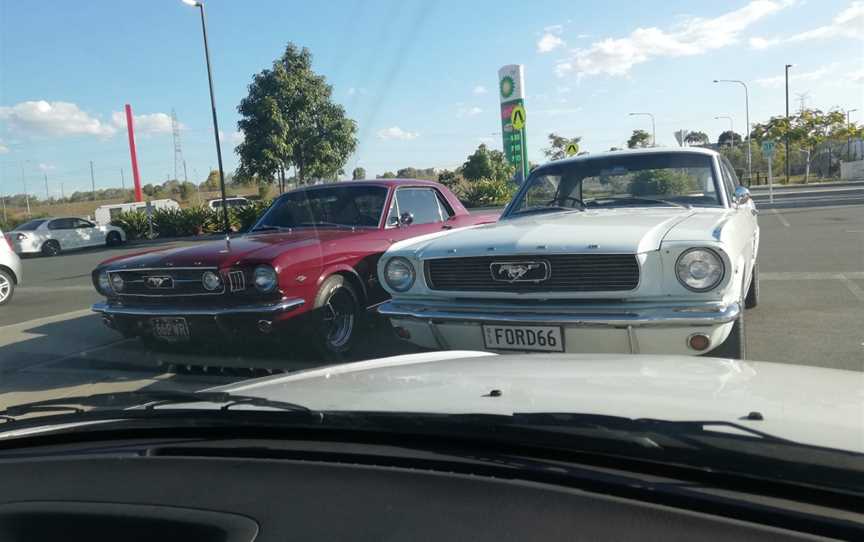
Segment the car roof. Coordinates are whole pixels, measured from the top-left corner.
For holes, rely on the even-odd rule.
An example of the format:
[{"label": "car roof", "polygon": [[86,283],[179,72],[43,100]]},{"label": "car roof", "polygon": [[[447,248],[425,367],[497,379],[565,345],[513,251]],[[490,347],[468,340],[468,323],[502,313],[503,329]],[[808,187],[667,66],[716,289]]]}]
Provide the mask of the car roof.
[{"label": "car roof", "polygon": [[711,149],[699,147],[652,147],[648,148],[626,149],[586,154],[545,163],[538,167],[537,170],[548,166],[587,161],[598,159],[612,158],[624,156],[632,156],[658,154],[682,154],[712,156],[718,156],[721,154]]},{"label": "car roof", "polygon": [[441,186],[436,181],[413,179],[368,179],[364,180],[351,180],[341,181],[316,185],[309,185],[296,188],[289,192],[311,189],[318,189],[336,186],[373,186],[388,187],[411,186],[427,186],[434,187]]}]

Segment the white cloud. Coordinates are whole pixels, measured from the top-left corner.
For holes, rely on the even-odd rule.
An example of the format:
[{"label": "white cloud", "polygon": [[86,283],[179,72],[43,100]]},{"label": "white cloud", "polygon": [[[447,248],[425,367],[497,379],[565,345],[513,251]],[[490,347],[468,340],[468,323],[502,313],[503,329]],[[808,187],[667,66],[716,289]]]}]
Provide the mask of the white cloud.
[{"label": "white cloud", "polygon": [[784,37],[767,38],[755,37],[750,39],[750,46],[755,49],[763,49],[786,43],[792,43],[839,37],[864,39],[864,1],[855,1],[835,16],[830,24],[817,27],[813,29]]},{"label": "white cloud", "polygon": [[581,33],[583,34],[579,34],[575,37],[578,39],[586,39],[592,36],[589,34]]},{"label": "white cloud", "polygon": [[847,74],[847,78],[852,82],[857,83],[864,83],[864,69]]},{"label": "white cloud", "polygon": [[544,33],[549,33],[559,35],[563,32],[563,25],[559,24],[553,24],[555,25],[550,25],[543,28]]},{"label": "white cloud", "polygon": [[[172,128],[170,115],[163,113],[151,113],[153,114],[133,115],[133,122],[136,134],[142,134],[147,135],[154,134],[171,133]],[[119,129],[126,129],[126,117],[124,112],[112,112],[112,123]],[[186,127],[182,123],[178,123],[181,130]]]},{"label": "white cloud", "polygon": [[221,130],[219,132],[219,138],[220,142],[225,143],[226,141],[232,145],[236,145],[242,142],[245,138],[245,134],[241,131],[234,131],[227,135]]},{"label": "white cloud", "polygon": [[415,139],[419,137],[419,133],[415,132],[406,131],[397,126],[394,126],[389,128],[379,130],[377,133],[377,138],[384,140],[399,140],[406,141]]},{"label": "white cloud", "polygon": [[483,111],[480,107],[474,106],[472,107],[460,107],[457,109],[456,118],[459,118],[475,116],[483,113]]},{"label": "white cloud", "polygon": [[347,91],[348,96],[362,95],[366,95],[367,93],[367,89],[362,87],[350,87]]},{"label": "white cloud", "polygon": [[566,86],[558,86],[557,85],[556,90],[559,94],[565,94],[570,93],[572,89],[570,87]]},{"label": "white cloud", "polygon": [[477,137],[476,139],[478,143],[491,144],[495,142],[496,138],[489,136],[480,136],[482,137]]},{"label": "white cloud", "polygon": [[[793,69],[790,72],[790,82],[809,81],[813,81],[821,79],[831,72],[836,68],[836,63],[828,66],[822,67],[815,70],[804,72],[798,72]],[[757,79],[753,82],[758,85],[765,88],[779,88],[785,86],[785,74],[775,76]]]},{"label": "white cloud", "polygon": [[654,27],[634,29],[628,36],[621,38],[607,38],[593,43],[588,47],[571,50],[569,56],[558,61],[555,71],[559,78],[574,72],[579,76],[593,75],[626,76],[634,66],[659,57],[673,57],[698,55],[736,43],[741,33],[753,24],[791,4],[788,0],[752,0],[749,4],[739,9],[728,12],[713,18],[685,18],[669,30],[664,30]]},{"label": "white cloud", "polygon": [[0,142],[0,154],[5,154],[10,152],[9,148],[1,141]]},{"label": "white cloud", "polygon": [[541,36],[537,43],[537,51],[540,53],[548,53],[567,44],[557,35],[547,32]]},{"label": "white cloud", "polygon": [[12,129],[39,136],[58,136],[81,135],[111,136],[116,132],[116,127],[99,119],[80,109],[76,104],[68,102],[38,100],[21,102],[12,106],[0,106],[0,121],[6,122]]},{"label": "white cloud", "polygon": [[535,111],[537,114],[550,115],[570,115],[578,113],[582,111],[582,107],[577,107],[573,108],[556,108],[538,109]]},{"label": "white cloud", "polygon": [[482,95],[487,93],[488,91],[486,87],[482,85],[477,85],[473,88],[472,93],[475,95]]},{"label": "white cloud", "polygon": [[54,165],[43,163],[39,163],[38,165],[38,169],[43,172],[45,172],[56,169]]}]

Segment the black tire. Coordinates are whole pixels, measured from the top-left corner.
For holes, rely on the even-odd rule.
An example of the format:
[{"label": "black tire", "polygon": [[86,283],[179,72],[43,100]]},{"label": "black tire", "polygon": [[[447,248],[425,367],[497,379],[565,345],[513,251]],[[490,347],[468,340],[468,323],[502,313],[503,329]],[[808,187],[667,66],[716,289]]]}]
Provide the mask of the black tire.
[{"label": "black tire", "polygon": [[327,278],[323,283],[316,297],[314,308],[314,326],[316,337],[316,350],[328,361],[339,361],[345,358],[355,346],[360,330],[363,313],[360,293],[344,276],[334,275]]},{"label": "black tire", "polygon": [[61,250],[60,245],[58,241],[52,239],[47,241],[43,244],[41,248],[41,252],[43,256],[50,257],[56,256],[60,254]]},{"label": "black tire", "polygon": [[743,311],[735,321],[729,335],[721,345],[704,355],[717,358],[727,358],[743,360],[746,359],[746,340],[744,320],[744,314]]},{"label": "black tire", "polygon": [[751,279],[751,283],[744,302],[745,308],[750,309],[757,307],[759,303],[760,292],[759,283],[759,270],[758,263],[754,263]]},{"label": "black tire", "polygon": [[0,269],[0,306],[7,304],[12,300],[15,288],[15,281],[12,275],[4,269]]},{"label": "black tire", "polygon": [[118,246],[122,244],[122,238],[119,233],[115,231],[112,231],[107,234],[106,239],[106,246],[111,247]]}]

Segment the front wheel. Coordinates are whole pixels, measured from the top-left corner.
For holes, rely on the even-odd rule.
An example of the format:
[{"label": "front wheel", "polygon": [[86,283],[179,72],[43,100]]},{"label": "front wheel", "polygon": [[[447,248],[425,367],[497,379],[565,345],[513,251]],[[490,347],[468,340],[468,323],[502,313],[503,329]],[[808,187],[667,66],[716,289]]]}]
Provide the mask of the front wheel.
[{"label": "front wheel", "polygon": [[115,231],[112,231],[107,234],[106,239],[106,245],[109,247],[113,247],[118,246],[122,243],[122,239],[119,233]]},{"label": "front wheel", "polygon": [[707,353],[705,355],[710,357],[738,359],[742,360],[746,359],[746,341],[744,323],[744,314],[743,310],[734,322],[731,330],[727,338],[721,345]]},{"label": "front wheel", "polygon": [[362,314],[360,296],[353,285],[344,276],[335,275],[326,279],[320,289],[315,302],[315,311],[318,315],[316,328],[317,342],[318,349],[326,360],[339,360],[351,351],[355,343]]},{"label": "front wheel", "polygon": [[47,240],[43,245],[41,249],[42,254],[47,257],[51,257],[56,256],[60,253],[61,249],[59,242],[55,240]]},{"label": "front wheel", "polygon": [[4,305],[12,299],[14,293],[15,285],[14,279],[12,277],[7,271],[0,269],[0,306]]}]

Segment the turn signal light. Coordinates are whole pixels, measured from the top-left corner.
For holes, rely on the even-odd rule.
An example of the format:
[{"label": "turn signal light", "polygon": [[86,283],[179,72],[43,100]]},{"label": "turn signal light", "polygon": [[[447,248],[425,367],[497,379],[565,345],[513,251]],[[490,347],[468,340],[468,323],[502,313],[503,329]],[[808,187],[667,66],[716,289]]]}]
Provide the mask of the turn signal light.
[{"label": "turn signal light", "polygon": [[688,339],[688,346],[694,350],[699,351],[703,351],[707,349],[710,345],[710,338],[703,334],[692,334]]}]

